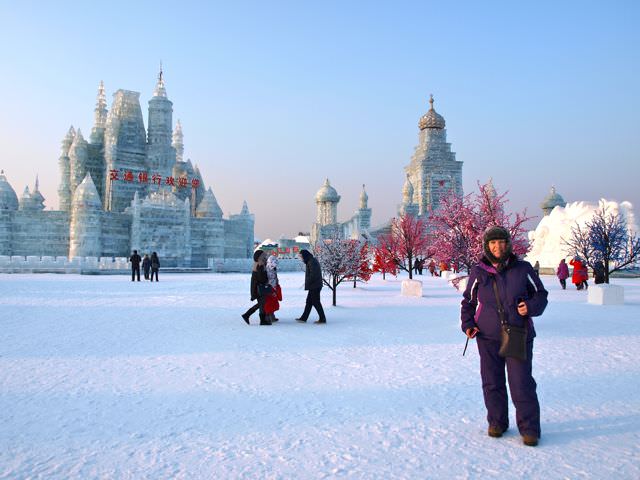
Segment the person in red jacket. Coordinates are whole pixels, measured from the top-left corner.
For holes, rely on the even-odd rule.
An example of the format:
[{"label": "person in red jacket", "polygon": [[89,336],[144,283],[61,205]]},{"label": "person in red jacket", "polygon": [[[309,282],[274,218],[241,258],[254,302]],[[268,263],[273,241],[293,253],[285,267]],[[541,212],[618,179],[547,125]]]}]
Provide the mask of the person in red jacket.
[{"label": "person in red jacket", "polygon": [[572,283],[576,285],[577,290],[588,289],[588,282],[587,284],[588,277],[588,273],[586,265],[582,261],[579,257],[576,257],[569,262],[573,267]]}]

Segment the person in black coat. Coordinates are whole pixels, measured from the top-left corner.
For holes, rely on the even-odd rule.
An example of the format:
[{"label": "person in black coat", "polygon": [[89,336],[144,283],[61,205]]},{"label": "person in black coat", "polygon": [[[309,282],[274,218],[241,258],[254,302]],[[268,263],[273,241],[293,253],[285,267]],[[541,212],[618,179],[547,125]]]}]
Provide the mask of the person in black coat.
[{"label": "person in black coat", "polygon": [[133,253],[129,259],[131,263],[132,272],[132,276],[131,281],[134,281],[136,276],[137,276],[137,281],[140,281],[140,266],[141,258],[139,254],[138,255],[137,250],[133,250]]},{"label": "person in black coat", "polygon": [[149,280],[149,275],[151,264],[151,262],[148,254],[145,254],[143,259],[142,262],[142,267],[145,280]]},{"label": "person in black coat", "polygon": [[151,259],[150,258],[151,269],[151,273],[150,280],[153,281],[153,278],[155,274],[156,282],[160,281],[158,279],[158,274],[160,266],[160,262],[158,256],[156,252],[152,252]]},{"label": "person in black coat", "polygon": [[597,260],[599,261],[596,261],[593,267],[594,278],[595,280],[595,284],[601,284],[605,283],[605,269],[604,264],[601,260]]},{"label": "person in black coat", "polygon": [[313,323],[320,324],[326,324],[326,318],[320,299],[320,294],[323,284],[322,273],[320,265],[317,259],[307,250],[301,250],[300,254],[305,265],[305,290],[308,291],[305,308],[303,314],[295,320],[302,322],[306,322],[313,306],[319,315],[319,320]]},{"label": "person in black coat", "polygon": [[256,250],[253,256],[254,262],[252,272],[250,287],[250,291],[251,301],[257,300],[257,303],[248,309],[245,313],[241,315],[246,324],[250,324],[249,317],[259,309],[260,325],[271,325],[271,323],[266,317],[264,309],[265,298],[270,288],[266,268],[267,254],[262,250]]}]

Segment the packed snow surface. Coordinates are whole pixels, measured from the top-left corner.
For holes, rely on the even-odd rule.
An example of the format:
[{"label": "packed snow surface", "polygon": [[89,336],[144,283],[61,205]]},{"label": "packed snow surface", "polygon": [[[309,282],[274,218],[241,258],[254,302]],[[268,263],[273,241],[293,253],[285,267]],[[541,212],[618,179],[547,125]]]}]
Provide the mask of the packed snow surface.
[{"label": "packed snow surface", "polygon": [[464,337],[459,328],[459,293],[441,278],[418,277],[425,282],[422,298],[400,296],[400,278],[383,281],[379,276],[355,289],[348,283],[338,289],[338,307],[330,307],[330,290],[322,290],[328,321],[326,325],[295,323],[304,305],[303,273],[281,274],[284,297],[278,323],[269,327],[245,324],[239,315],[249,306],[247,274],[162,274],[159,283],[131,283],[126,276],[0,275],[0,478],[131,478],[306,479],[329,478],[388,479],[465,478],[598,478],[639,479],[640,467],[640,280],[612,280],[626,289],[624,306],[597,306],[586,304],[587,291],[560,290],[554,277],[542,277],[551,294],[546,314],[536,320],[537,336],[534,352],[534,372],[541,404],[542,438],[539,447],[523,447],[511,407],[511,429],[500,440],[487,437],[477,351],[473,342],[463,358]]}]

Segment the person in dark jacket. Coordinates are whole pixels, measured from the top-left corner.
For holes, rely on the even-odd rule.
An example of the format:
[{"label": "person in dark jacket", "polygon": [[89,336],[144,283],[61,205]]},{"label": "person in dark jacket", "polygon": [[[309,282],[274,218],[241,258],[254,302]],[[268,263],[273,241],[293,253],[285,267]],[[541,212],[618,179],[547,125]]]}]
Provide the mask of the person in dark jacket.
[{"label": "person in dark jacket", "polygon": [[249,317],[257,310],[259,309],[260,325],[270,325],[272,324],[266,317],[264,306],[267,294],[270,293],[270,288],[266,268],[267,255],[264,251],[259,249],[254,252],[253,257],[254,261],[252,269],[250,288],[250,301],[257,300],[257,303],[248,309],[245,313],[241,315],[245,322],[250,325]]},{"label": "person in dark jacket", "polygon": [[149,280],[149,273],[151,265],[151,262],[148,254],[145,254],[143,259],[142,262],[142,267],[145,280]]},{"label": "person in dark jacket", "polygon": [[[548,294],[538,276],[530,264],[517,258],[511,251],[511,239],[508,231],[501,227],[491,227],[485,231],[483,239],[484,255],[480,262],[471,269],[461,306],[461,328],[468,338],[476,338],[480,359],[481,376],[488,423],[488,436],[499,437],[509,428],[508,403],[505,374],[506,367],[511,398],[515,406],[517,426],[525,445],[536,446],[540,437],[540,410],[536,390],[537,385],[532,375],[533,340],[536,334],[531,316],[540,316],[546,307]],[[501,309],[507,323],[527,329],[527,361],[509,357],[503,358],[499,354],[502,326],[497,298],[500,299]]]},{"label": "person in dark jacket", "polygon": [[601,284],[605,283],[605,270],[604,263],[600,260],[599,260],[594,263],[593,269],[595,284]]},{"label": "person in dark jacket", "polygon": [[150,280],[152,283],[155,274],[156,282],[160,281],[158,279],[158,274],[160,266],[160,262],[158,256],[156,252],[152,252],[151,259],[150,258],[151,273]]},{"label": "person in dark jacket", "polygon": [[320,318],[314,323],[319,324],[326,324],[326,318],[320,299],[320,294],[323,284],[321,267],[317,259],[307,250],[303,249],[300,254],[305,265],[305,288],[308,292],[304,311],[302,315],[295,320],[302,322],[306,322],[313,306],[315,308]]},{"label": "person in dark jacket", "polygon": [[132,273],[131,281],[134,281],[136,276],[137,276],[137,281],[140,281],[140,266],[141,258],[139,254],[138,255],[137,250],[133,250],[133,253],[129,259],[131,263]]}]

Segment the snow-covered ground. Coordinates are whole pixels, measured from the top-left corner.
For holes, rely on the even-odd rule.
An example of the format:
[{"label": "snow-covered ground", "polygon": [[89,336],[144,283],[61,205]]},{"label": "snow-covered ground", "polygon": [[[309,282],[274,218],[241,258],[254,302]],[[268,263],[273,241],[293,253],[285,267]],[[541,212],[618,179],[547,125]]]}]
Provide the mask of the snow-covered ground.
[{"label": "snow-covered ground", "polygon": [[426,277],[423,298],[401,298],[399,280],[383,281],[378,277],[356,289],[344,284],[338,292],[338,307],[330,307],[330,290],[323,289],[328,325],[298,324],[293,319],[301,313],[305,296],[302,273],[281,274],[285,299],[278,324],[270,327],[246,326],[239,316],[248,305],[248,274],[168,275],[161,274],[160,283],[131,283],[125,276],[0,275],[0,478],[173,478],[262,479],[369,478],[384,479],[464,478],[640,478],[640,280],[613,280],[625,287],[625,306],[597,306],[586,304],[586,292],[560,290],[554,277],[542,277],[550,292],[550,306],[536,322],[538,334],[534,354],[534,372],[541,400],[543,437],[538,448],[524,447],[514,427],[502,439],[487,438],[476,345],[462,358],[464,338],[458,326],[459,294],[442,279]]}]

